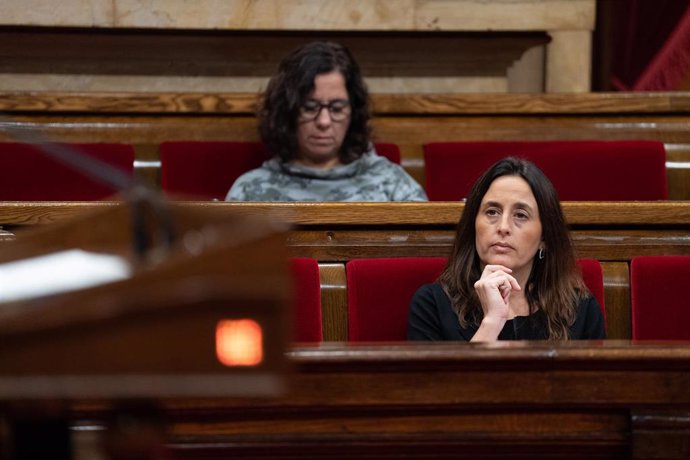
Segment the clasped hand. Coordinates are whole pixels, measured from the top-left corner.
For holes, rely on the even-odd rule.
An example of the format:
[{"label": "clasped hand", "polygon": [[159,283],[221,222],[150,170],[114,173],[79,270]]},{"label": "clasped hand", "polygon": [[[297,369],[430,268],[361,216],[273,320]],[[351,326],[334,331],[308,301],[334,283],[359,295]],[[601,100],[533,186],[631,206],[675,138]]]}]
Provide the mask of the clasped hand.
[{"label": "clasped hand", "polygon": [[511,275],[512,271],[510,268],[500,265],[486,265],[479,280],[473,285],[476,291],[482,307],[485,319],[492,319],[500,321],[505,321],[509,318],[510,310],[510,295],[513,290],[520,291],[521,287],[515,278]]}]

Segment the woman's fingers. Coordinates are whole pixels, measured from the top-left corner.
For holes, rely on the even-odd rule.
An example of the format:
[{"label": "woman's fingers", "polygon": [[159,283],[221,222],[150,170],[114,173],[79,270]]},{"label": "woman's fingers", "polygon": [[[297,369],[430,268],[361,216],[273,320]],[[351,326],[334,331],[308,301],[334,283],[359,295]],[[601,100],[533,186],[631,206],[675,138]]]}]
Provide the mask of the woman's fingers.
[{"label": "woman's fingers", "polygon": [[521,288],[518,282],[510,273],[513,271],[508,268],[498,265],[487,265],[479,281],[486,281],[490,287],[491,286],[499,287],[503,285],[519,291]]},{"label": "woman's fingers", "polygon": [[512,273],[511,269],[505,266],[499,265],[486,265],[483,271],[482,276],[482,277],[489,274],[499,271],[501,271],[507,273]]}]

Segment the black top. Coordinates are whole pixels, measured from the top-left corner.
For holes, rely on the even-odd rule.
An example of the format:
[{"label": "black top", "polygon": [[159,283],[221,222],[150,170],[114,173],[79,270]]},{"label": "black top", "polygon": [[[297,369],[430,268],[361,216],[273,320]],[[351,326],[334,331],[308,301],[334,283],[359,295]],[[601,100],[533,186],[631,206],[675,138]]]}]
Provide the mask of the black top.
[{"label": "black top", "polygon": [[[408,329],[407,334],[408,340],[425,341],[449,340],[470,341],[478,329],[476,325],[470,324],[465,328],[461,327],[457,315],[453,309],[450,300],[439,283],[425,285],[418,289],[412,299],[408,319]],[[600,339],[606,338],[604,319],[599,305],[594,297],[589,296],[578,303],[575,323],[570,328],[570,338],[575,340]],[[547,340],[546,318],[542,310],[528,316],[519,316],[507,321],[497,338],[501,340]]]}]

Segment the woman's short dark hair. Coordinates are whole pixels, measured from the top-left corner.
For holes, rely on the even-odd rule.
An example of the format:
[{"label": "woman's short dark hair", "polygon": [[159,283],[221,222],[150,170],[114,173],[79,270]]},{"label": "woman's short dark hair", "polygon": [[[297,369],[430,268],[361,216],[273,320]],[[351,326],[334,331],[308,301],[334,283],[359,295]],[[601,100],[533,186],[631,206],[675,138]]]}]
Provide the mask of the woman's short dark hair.
[{"label": "woman's short dark hair", "polygon": [[348,163],[358,158],[368,150],[370,140],[368,92],[361,75],[359,67],[347,48],[339,44],[331,42],[311,42],[293,51],[281,61],[277,73],[270,80],[259,107],[259,133],[262,140],[272,155],[276,155],[283,161],[294,159],[298,153],[297,130],[297,123],[300,107],[314,89],[314,82],[317,75],[338,71],[343,75],[351,109],[350,124],[339,153],[339,158],[342,163]]},{"label": "woman's short dark hair", "polygon": [[532,313],[539,310],[545,312],[548,338],[554,340],[567,339],[570,325],[574,322],[577,303],[580,298],[588,294],[578,270],[568,230],[556,190],[541,170],[532,163],[526,160],[510,157],[499,161],[492,166],[475,182],[467,200],[458,226],[453,249],[448,264],[438,280],[448,295],[463,327],[470,323],[478,325],[484,315],[473,284],[481,277],[480,261],[476,248],[476,233],[475,224],[482,200],[495,179],[504,176],[519,176],[527,182],[537,202],[542,229],[542,238],[545,255],[544,259],[535,258],[527,283],[523,288]]}]

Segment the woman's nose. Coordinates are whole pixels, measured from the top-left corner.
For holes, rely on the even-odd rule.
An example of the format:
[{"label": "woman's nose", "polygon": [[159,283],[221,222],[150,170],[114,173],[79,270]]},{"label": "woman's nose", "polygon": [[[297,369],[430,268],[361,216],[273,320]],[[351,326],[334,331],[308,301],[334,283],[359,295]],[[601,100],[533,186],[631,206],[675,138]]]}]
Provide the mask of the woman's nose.
[{"label": "woman's nose", "polygon": [[315,119],[316,124],[319,126],[329,126],[332,122],[329,110],[327,107],[321,107],[321,108]]},{"label": "woman's nose", "polygon": [[507,214],[503,214],[499,220],[498,225],[498,231],[503,234],[511,233],[510,232],[510,218]]}]

